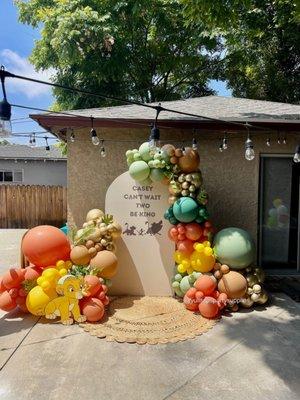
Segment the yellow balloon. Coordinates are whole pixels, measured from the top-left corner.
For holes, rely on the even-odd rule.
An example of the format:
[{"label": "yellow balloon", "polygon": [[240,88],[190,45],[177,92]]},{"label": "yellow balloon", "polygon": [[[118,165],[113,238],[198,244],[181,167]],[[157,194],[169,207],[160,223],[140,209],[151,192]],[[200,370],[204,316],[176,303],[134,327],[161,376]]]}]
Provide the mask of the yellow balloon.
[{"label": "yellow balloon", "polygon": [[39,315],[44,315],[44,311],[47,304],[52,300],[58,296],[55,290],[48,291],[47,294],[40,286],[36,286],[32,289],[31,289],[27,296],[26,301],[26,305],[29,312],[34,315],[41,316]]},{"label": "yellow balloon", "polygon": [[208,272],[212,270],[215,264],[215,258],[213,252],[213,250],[209,241],[206,241],[202,243],[195,243],[194,246],[195,251],[191,254],[190,258],[191,264],[192,267],[195,271],[205,273],[203,272]]}]

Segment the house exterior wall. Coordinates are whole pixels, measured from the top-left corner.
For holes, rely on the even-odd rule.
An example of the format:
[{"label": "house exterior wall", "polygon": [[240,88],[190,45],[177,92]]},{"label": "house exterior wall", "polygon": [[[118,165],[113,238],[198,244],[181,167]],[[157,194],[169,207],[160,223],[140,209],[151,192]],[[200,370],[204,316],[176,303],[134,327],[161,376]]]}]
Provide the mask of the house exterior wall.
[{"label": "house exterior wall", "polygon": [[0,159],[0,170],[17,171],[23,170],[23,183],[4,182],[0,182],[0,184],[12,184],[35,185],[63,186],[67,186],[67,161],[51,161],[27,160],[27,162],[19,160],[16,164],[13,160],[8,160]]},{"label": "house exterior wall", "polygon": [[[201,161],[200,166],[204,181],[204,185],[209,195],[209,202],[208,207],[213,223],[217,229],[234,226],[248,230],[256,241],[258,226],[259,167],[260,154],[271,153],[284,153],[293,155],[300,138],[300,133],[287,133],[287,145],[277,145],[277,135],[273,133],[271,135],[260,131],[252,134],[256,156],[254,160],[250,162],[244,159],[244,144],[246,136],[245,132],[228,134],[228,150],[220,154],[218,150],[222,134],[201,132],[194,134],[189,130],[162,129],[161,138],[164,143],[170,140],[178,140],[177,144],[181,147],[183,138],[186,146],[193,136],[197,137]],[[104,159],[100,155],[100,146],[91,145],[89,130],[76,131],[76,141],[68,144],[68,217],[70,223],[79,226],[83,223],[88,210],[92,208],[104,208],[106,190],[114,179],[128,169],[125,157],[125,150],[136,148],[149,137],[149,129],[101,129],[101,138],[111,140],[104,143],[107,155]],[[272,146],[267,148],[266,144],[267,137],[271,138]]]}]

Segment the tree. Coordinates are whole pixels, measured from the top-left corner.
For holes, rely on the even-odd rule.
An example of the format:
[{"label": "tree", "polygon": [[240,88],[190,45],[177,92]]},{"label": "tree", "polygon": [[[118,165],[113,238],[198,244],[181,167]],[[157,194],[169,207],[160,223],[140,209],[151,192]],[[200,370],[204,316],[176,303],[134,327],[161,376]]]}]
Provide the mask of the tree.
[{"label": "tree", "polygon": [[[20,21],[35,27],[41,27],[41,39],[37,41],[30,59],[37,69],[55,68],[54,82],[80,88],[103,94],[148,102],[156,102],[215,93],[208,86],[209,80],[217,76],[219,58],[218,51],[220,44],[217,37],[211,38],[203,34],[203,25],[197,24],[197,28],[186,26],[182,6],[179,0],[79,0],[17,0],[20,14]],[[98,98],[79,95],[71,92],[55,89],[58,108],[82,108],[112,104],[119,104],[112,101],[104,101]]]},{"label": "tree", "polygon": [[300,2],[291,0],[228,0],[224,1],[218,0],[214,1],[208,0],[182,0],[189,27],[196,27],[205,23],[209,37],[220,37],[224,45],[223,71],[221,77],[227,81],[235,96],[294,103],[299,103],[300,99],[300,28],[299,23],[300,17],[299,6]]}]

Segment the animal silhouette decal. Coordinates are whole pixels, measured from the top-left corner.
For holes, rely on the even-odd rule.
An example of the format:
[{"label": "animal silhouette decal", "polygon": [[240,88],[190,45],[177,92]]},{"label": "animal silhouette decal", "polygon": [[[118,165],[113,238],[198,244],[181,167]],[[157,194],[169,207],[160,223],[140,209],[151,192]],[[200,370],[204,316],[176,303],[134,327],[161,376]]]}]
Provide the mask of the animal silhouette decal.
[{"label": "animal silhouette decal", "polygon": [[149,221],[144,222],[146,226],[145,228],[141,227],[137,227],[133,225],[131,226],[127,223],[124,224],[126,228],[123,232],[124,235],[131,236],[136,236],[157,235],[161,235],[160,231],[162,230],[163,224],[162,220],[158,221],[160,222],[155,222],[149,223]]}]

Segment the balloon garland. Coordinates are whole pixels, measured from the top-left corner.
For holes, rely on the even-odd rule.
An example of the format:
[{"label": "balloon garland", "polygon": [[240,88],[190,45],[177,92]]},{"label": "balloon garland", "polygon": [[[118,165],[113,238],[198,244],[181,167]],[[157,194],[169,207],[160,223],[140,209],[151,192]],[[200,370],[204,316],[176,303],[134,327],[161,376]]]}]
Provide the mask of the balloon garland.
[{"label": "balloon garland", "polygon": [[111,279],[116,274],[118,261],[115,254],[116,248],[114,241],[123,232],[120,226],[111,215],[105,215],[99,208],[88,211],[86,221],[80,230],[71,229],[69,233],[70,239],[65,235],[64,231],[52,226],[38,226],[29,230],[25,235],[22,241],[22,252],[31,265],[25,268],[10,268],[0,279],[0,309],[10,311],[18,307],[23,311],[38,316],[44,316],[49,319],[60,317],[63,324],[88,321],[93,322],[99,321],[103,318],[105,311],[105,306],[109,304],[108,288],[111,284]]},{"label": "balloon garland", "polygon": [[224,229],[217,233],[213,241],[214,229],[210,220],[207,208],[208,196],[203,186],[202,174],[199,169],[200,159],[196,146],[183,148],[176,148],[169,143],[160,148],[151,146],[146,141],[138,149],[128,150],[126,156],[130,176],[142,185],[158,182],[168,185],[169,195],[169,207],[165,213],[164,218],[172,225],[169,230],[168,236],[175,244],[174,260],[176,264],[176,271],[172,280],[172,286],[176,296],[182,298],[187,309],[194,311],[199,311],[201,315],[207,318],[214,318],[226,307],[233,311],[237,311],[239,305],[249,308],[255,303],[262,304],[267,302],[268,296],[262,286],[265,277],[262,268],[252,266],[255,256],[254,244],[250,236],[246,231],[236,228],[230,228]]}]

